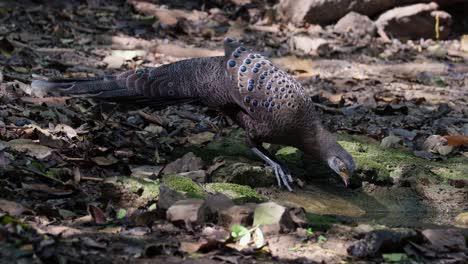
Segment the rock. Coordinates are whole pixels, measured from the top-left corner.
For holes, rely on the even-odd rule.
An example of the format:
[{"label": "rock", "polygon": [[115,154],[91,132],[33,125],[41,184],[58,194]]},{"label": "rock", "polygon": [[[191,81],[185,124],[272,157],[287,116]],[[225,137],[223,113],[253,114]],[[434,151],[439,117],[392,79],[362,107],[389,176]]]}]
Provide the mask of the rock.
[{"label": "rock", "polygon": [[453,151],[454,147],[452,146],[448,146],[447,143],[447,139],[439,135],[432,135],[427,138],[423,144],[422,149],[427,152],[439,154],[445,156],[449,154]]},{"label": "rock", "polygon": [[288,209],[289,213],[291,219],[297,227],[305,227],[309,225],[309,221],[308,221],[306,216],[305,211],[303,208],[295,207],[297,208],[292,208]]},{"label": "rock", "polygon": [[199,220],[200,218],[203,222],[207,222],[209,221],[213,223],[216,223],[219,213],[221,210],[229,208],[233,206],[234,206],[234,204],[231,199],[230,199],[225,195],[221,193],[217,193],[215,194],[209,195],[205,200],[199,211]]},{"label": "rock", "polygon": [[156,178],[159,174],[162,168],[161,166],[155,166],[143,165],[145,166],[141,166],[130,168],[130,169],[132,173],[131,175],[132,177],[141,178],[156,179]]},{"label": "rock", "polygon": [[266,200],[254,190],[248,186],[241,185],[230,183],[210,183],[205,185],[204,186],[206,191],[210,193],[215,193],[219,192],[225,195],[234,201],[234,203],[239,204],[250,202],[258,202]]},{"label": "rock", "polygon": [[468,212],[466,212],[458,214],[455,218],[455,222],[460,225],[463,225],[468,226]]},{"label": "rock", "polygon": [[364,238],[349,246],[347,249],[348,254],[355,257],[363,257],[372,256],[379,252],[385,251],[390,252],[402,250],[407,241],[412,240],[416,240],[418,236],[417,232],[411,229],[399,228],[392,229],[385,229],[372,231],[366,234]]},{"label": "rock", "polygon": [[267,202],[258,205],[254,212],[254,219],[253,226],[259,226],[265,235],[277,234],[283,231],[290,231],[294,229],[294,223],[291,218],[289,212],[286,207],[280,205],[273,202]]},{"label": "rock", "polygon": [[465,239],[463,235],[458,231],[454,229],[426,229],[421,232],[424,237],[428,242],[431,249],[437,252],[445,252],[462,251],[466,251],[467,247]]},{"label": "rock", "polygon": [[165,184],[161,184],[159,188],[159,192],[160,192],[159,196],[158,203],[157,202],[158,209],[165,211],[175,203],[180,200],[186,199],[186,196],[182,193],[177,191],[170,188],[166,185]]},{"label": "rock", "polygon": [[303,165],[303,154],[299,149],[292,147],[283,147],[276,152],[275,156],[279,161],[283,162],[289,166],[299,166]]},{"label": "rock", "polygon": [[199,145],[210,142],[214,139],[215,134],[211,132],[201,132],[203,133],[196,134],[188,138],[188,142],[191,144],[195,145]]},{"label": "rock", "polygon": [[436,33],[434,29],[437,16],[439,20],[439,28],[438,35],[439,39],[446,39],[449,35],[451,31],[452,18],[449,14],[443,11],[437,11],[438,7],[437,3],[431,3],[427,4],[416,4],[408,6],[394,8],[382,14],[375,22],[381,37],[386,38],[391,37],[405,40],[412,39],[436,39]]},{"label": "rock", "polygon": [[380,146],[386,148],[395,148],[399,146],[402,141],[402,139],[401,138],[396,136],[391,135],[382,139]]},{"label": "rock", "polygon": [[169,176],[164,176],[162,182],[168,186],[169,188],[173,189],[182,193],[184,193],[185,196],[189,198],[203,198],[207,195],[206,194],[203,190],[203,188],[198,184],[192,181],[191,179],[179,176],[180,175],[167,175]]},{"label": "rock", "polygon": [[196,170],[198,171],[193,171],[185,172],[177,174],[179,176],[189,178],[195,182],[200,183],[205,183],[207,180],[207,175],[205,170]]},{"label": "rock", "polygon": [[201,223],[199,216],[199,210],[202,205],[204,201],[200,199],[189,199],[183,200],[178,201],[171,206],[169,208],[166,213],[166,219],[174,224],[180,224],[178,225],[184,224],[190,226]]},{"label": "rock", "polygon": [[355,12],[350,12],[345,16],[340,19],[334,26],[334,31],[340,33],[350,33],[355,36],[359,36],[363,37],[367,35],[374,36],[376,32],[376,27],[373,21],[366,16]]},{"label": "rock", "polygon": [[107,65],[107,68],[110,69],[118,69],[122,67],[125,62],[125,58],[121,57],[122,56],[108,55],[110,56],[106,56],[103,60]]},{"label": "rock", "polygon": [[203,166],[203,162],[201,158],[195,156],[195,154],[191,152],[189,152],[180,158],[170,163],[163,169],[163,173],[164,175],[177,173],[184,172],[200,170]]},{"label": "rock", "polygon": [[292,38],[293,44],[295,49],[298,50],[305,52],[307,54],[320,55],[318,56],[330,54],[331,50],[332,50],[327,40],[326,40],[322,38],[312,38],[308,36],[304,35],[297,35]]},{"label": "rock", "polygon": [[160,126],[151,124],[144,128],[144,131],[146,131],[150,133],[158,135],[159,134],[164,130],[164,128]]},{"label": "rock", "polygon": [[235,224],[246,226],[251,226],[253,222],[253,218],[254,208],[251,206],[244,205],[240,206],[233,206],[229,208],[226,208],[218,212],[218,225],[228,228]]},{"label": "rock", "polygon": [[275,177],[271,169],[264,166],[255,165],[241,161],[228,158],[229,159],[224,159],[224,164],[212,172],[211,177],[213,181],[220,182],[228,182],[251,186],[254,187],[263,187],[270,186],[276,182]]}]

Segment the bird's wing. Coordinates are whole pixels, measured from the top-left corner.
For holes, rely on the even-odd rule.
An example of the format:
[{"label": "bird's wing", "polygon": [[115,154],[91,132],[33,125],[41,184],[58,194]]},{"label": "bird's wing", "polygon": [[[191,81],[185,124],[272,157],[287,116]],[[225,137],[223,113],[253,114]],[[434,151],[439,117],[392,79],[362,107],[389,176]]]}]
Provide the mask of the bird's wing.
[{"label": "bird's wing", "polygon": [[240,106],[253,118],[261,121],[272,120],[275,122],[287,123],[288,119],[293,118],[300,112],[304,104],[311,98],[306,98],[305,92],[300,83],[288,74],[272,64],[266,57],[251,49],[247,49],[239,42],[233,39],[227,38],[224,42],[226,61],[226,67],[231,79],[235,85],[235,91],[232,91],[233,97]]}]

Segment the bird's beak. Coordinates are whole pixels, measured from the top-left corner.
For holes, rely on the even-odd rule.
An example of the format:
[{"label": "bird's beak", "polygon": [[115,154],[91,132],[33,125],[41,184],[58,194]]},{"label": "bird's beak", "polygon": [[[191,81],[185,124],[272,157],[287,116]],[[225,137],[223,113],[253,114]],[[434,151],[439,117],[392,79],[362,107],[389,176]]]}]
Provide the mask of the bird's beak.
[{"label": "bird's beak", "polygon": [[349,177],[350,179],[348,171],[341,171],[340,174],[339,174],[343,181],[345,185],[345,187],[348,187],[349,183]]}]

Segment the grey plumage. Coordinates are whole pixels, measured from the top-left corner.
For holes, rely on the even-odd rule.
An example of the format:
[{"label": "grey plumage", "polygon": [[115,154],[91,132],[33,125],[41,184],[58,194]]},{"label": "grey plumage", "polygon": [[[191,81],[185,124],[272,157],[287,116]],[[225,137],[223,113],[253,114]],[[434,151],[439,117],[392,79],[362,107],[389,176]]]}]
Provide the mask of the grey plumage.
[{"label": "grey plumage", "polygon": [[306,96],[302,85],[290,75],[276,67],[265,57],[253,50],[245,48],[241,43],[227,37],[224,42],[225,56],[192,59],[152,68],[128,71],[117,75],[99,78],[76,80],[59,79],[50,81],[36,80],[32,81],[32,88],[39,94],[93,97],[107,99],[148,100],[146,101],[163,100],[174,102],[187,101],[196,99],[211,107],[217,108],[230,117],[246,130],[247,142],[260,157],[274,167],[280,185],[280,180],[290,189],[288,182],[292,180],[277,162],[267,156],[261,146],[261,142],[267,142],[295,146],[307,153],[324,161],[347,182],[347,178],[342,172],[352,173],[355,166],[351,156],[338,144],[333,136],[323,128],[310,98]]}]

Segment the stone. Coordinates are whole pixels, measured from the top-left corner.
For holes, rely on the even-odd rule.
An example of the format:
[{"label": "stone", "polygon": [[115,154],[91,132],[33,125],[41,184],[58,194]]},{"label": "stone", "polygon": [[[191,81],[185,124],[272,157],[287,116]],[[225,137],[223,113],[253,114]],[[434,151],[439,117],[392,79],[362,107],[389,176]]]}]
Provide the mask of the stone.
[{"label": "stone", "polygon": [[221,210],[218,214],[218,225],[228,228],[236,224],[244,226],[251,226],[253,222],[254,207],[245,205],[240,206],[234,206]]},{"label": "stone", "polygon": [[181,200],[176,202],[171,206],[169,208],[166,213],[166,219],[174,224],[179,225],[183,225],[190,226],[202,223],[199,217],[199,211],[204,201],[200,199],[189,199],[185,200]]},{"label": "stone", "polygon": [[297,227],[305,227],[309,225],[309,221],[307,219],[305,210],[302,208],[297,207],[293,208],[290,208],[288,209],[289,213],[291,219]]},{"label": "stone", "polygon": [[399,137],[392,135],[390,135],[382,139],[380,146],[384,148],[395,148],[399,146],[402,141],[403,140]]},{"label": "stone", "polygon": [[322,38],[314,38],[304,35],[298,35],[293,37],[293,44],[295,49],[298,50],[302,51],[308,54],[319,55],[324,55],[329,54],[332,50],[328,41]]},{"label": "stone", "polygon": [[452,146],[448,146],[447,143],[447,139],[439,135],[432,135],[427,138],[423,144],[422,149],[423,150],[428,152],[433,153],[439,154],[445,156],[449,154],[453,151],[454,147]]},{"label": "stone", "polygon": [[363,37],[367,35],[374,36],[376,32],[376,27],[373,21],[366,16],[360,14],[356,12],[350,12],[339,20],[334,27],[334,31],[340,33],[349,33],[355,36]]},{"label": "stone", "polygon": [[278,17],[282,20],[298,25],[302,25],[307,23],[325,25],[333,23],[347,14],[353,11],[366,16],[371,17],[389,9],[399,6],[423,2],[436,2],[442,5],[450,5],[457,1],[459,2],[464,0],[376,0],[368,1],[346,0],[280,0],[276,7]]},{"label": "stone", "polygon": [[144,166],[140,166],[131,168],[130,169],[132,173],[131,176],[134,177],[143,179],[144,178],[152,179],[156,179],[160,172],[162,168],[161,166],[157,166],[143,165]]},{"label": "stone", "polygon": [[427,242],[428,240],[430,248],[438,252],[464,251],[468,250],[467,249],[466,241],[464,237],[458,230],[454,229],[426,229],[421,232],[424,237]]},{"label": "stone", "polygon": [[195,170],[197,171],[193,171],[185,172],[177,174],[179,176],[189,178],[193,181],[199,183],[205,183],[207,180],[207,174],[205,170]]},{"label": "stone", "polygon": [[287,232],[293,230],[295,226],[288,211],[286,207],[280,205],[273,202],[267,202],[258,205],[254,212],[254,218],[253,225],[256,226],[258,225],[265,235],[277,234],[281,232]]},{"label": "stone", "polygon": [[207,197],[204,202],[199,211],[199,219],[203,219],[203,222],[207,222],[209,221],[214,223],[217,221],[218,215],[221,210],[229,208],[235,205],[231,199],[230,199],[225,195],[221,193],[215,193],[217,194],[212,194]]},{"label": "stone", "polygon": [[202,169],[203,165],[203,162],[201,158],[198,157],[193,153],[191,151],[180,158],[166,165],[166,166],[163,170],[163,175],[185,172],[194,171]]},{"label": "stone", "polygon": [[468,226],[468,212],[464,212],[459,214],[455,217],[455,220],[456,224]]},{"label": "stone", "polygon": [[446,39],[450,35],[452,20],[451,15],[443,11],[438,11],[438,5],[435,3],[430,3],[428,4],[416,4],[392,9],[382,14],[375,22],[378,29],[378,33],[384,38],[387,39],[390,37],[405,40],[413,39],[417,40],[422,38],[425,39],[436,39],[435,25],[437,16],[439,21],[438,36],[439,39]]},{"label": "stone", "polygon": [[166,185],[165,184],[161,184],[159,188],[159,197],[157,205],[159,210],[163,210],[164,211],[171,207],[173,204],[180,200],[186,199],[186,196],[182,193],[178,191],[174,190],[170,188]]}]

